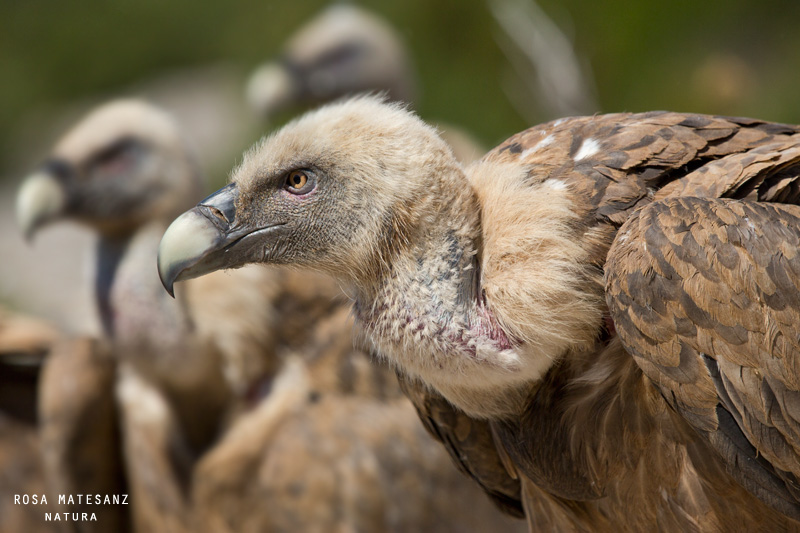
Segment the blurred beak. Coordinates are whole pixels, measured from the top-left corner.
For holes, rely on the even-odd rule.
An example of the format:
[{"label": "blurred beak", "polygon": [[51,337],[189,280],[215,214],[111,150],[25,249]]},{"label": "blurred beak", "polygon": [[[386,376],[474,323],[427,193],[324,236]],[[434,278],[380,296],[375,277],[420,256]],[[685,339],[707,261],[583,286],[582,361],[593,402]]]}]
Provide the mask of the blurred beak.
[{"label": "blurred beak", "polygon": [[37,230],[47,223],[62,214],[66,206],[67,200],[66,193],[63,187],[56,177],[45,171],[40,171],[25,179],[17,195],[16,208],[17,222],[26,240],[30,241]]},{"label": "blurred beak", "polygon": [[247,82],[246,97],[250,106],[265,119],[270,119],[273,115],[291,104],[295,90],[292,78],[286,67],[279,63],[267,63],[258,67]]},{"label": "blurred beak", "polygon": [[179,216],[168,228],[162,238],[158,253],[158,270],[163,286],[174,298],[174,283],[208,274],[217,270],[235,268],[264,259],[265,237],[272,237],[281,231],[282,223],[255,228],[237,222],[235,204],[238,194],[236,184],[230,184],[203,200],[194,208]]}]

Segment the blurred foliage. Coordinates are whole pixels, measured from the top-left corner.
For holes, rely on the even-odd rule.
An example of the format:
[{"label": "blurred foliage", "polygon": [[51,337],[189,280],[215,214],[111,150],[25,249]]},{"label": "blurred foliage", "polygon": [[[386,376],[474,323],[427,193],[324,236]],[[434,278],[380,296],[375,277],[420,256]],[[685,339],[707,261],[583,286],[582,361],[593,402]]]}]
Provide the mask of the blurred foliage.
[{"label": "blurred foliage", "polygon": [[[0,171],[8,142],[26,113],[34,109],[51,108],[82,98],[114,95],[115,90],[175,68],[224,62],[234,65],[243,73],[278,52],[282,41],[329,2],[321,0],[163,1],[149,0],[84,1],[6,0],[0,3]],[[592,65],[601,111],[635,111],[661,109],[746,115],[786,122],[800,122],[800,98],[796,97],[800,67],[800,32],[795,31],[800,15],[800,3],[787,0],[724,0],[656,2],[632,2],[620,0],[541,0],[541,5],[574,40],[577,50]],[[489,146],[527,125],[506,98],[502,85],[510,80],[510,67],[495,39],[499,31],[484,2],[457,0],[408,0],[401,2],[366,0],[359,3],[385,16],[402,34],[412,50],[421,87],[418,109],[424,117],[462,125]]]}]

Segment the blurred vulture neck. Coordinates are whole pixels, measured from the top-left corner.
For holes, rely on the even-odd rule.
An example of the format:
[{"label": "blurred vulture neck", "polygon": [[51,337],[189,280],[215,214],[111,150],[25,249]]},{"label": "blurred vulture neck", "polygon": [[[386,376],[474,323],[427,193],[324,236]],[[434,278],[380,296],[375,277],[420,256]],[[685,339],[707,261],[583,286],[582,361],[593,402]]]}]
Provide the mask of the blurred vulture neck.
[{"label": "blurred vulture neck", "polygon": [[131,241],[131,236],[128,232],[120,234],[101,234],[97,244],[96,255],[95,295],[99,316],[101,320],[104,332],[109,335],[114,334],[113,313],[111,302],[111,290],[117,270]]}]

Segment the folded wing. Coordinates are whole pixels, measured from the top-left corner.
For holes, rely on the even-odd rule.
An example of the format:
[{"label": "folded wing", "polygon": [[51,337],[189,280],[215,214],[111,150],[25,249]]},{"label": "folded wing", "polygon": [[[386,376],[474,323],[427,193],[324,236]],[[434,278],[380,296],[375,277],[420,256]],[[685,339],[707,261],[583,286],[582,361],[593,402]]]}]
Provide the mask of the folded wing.
[{"label": "folded wing", "polygon": [[731,475],[768,505],[795,519],[800,518],[800,275],[800,206],[685,197],[654,202],[631,217],[622,227],[610,251],[605,269],[607,300],[614,324],[625,346],[665,398],[720,454]]}]

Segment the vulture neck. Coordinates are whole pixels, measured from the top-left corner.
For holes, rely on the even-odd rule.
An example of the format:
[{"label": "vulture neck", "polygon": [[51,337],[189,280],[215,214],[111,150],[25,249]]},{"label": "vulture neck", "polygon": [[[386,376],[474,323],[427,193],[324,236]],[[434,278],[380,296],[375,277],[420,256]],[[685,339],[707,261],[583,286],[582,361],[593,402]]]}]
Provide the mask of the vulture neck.
[{"label": "vulture neck", "polygon": [[[480,285],[481,225],[477,198],[462,173],[462,182],[454,186],[446,182],[396,210],[405,213],[417,213],[412,223],[395,223],[394,227],[408,229],[404,234],[395,233],[382,269],[372,282],[360,284],[355,297],[355,314],[368,339],[379,353],[404,372],[433,385],[449,400],[469,412],[468,401],[481,403],[481,411],[487,411],[489,390],[496,395],[499,375],[505,380],[509,369],[498,363],[497,354],[512,350],[511,342],[486,306]],[[498,398],[498,402],[508,404],[507,398]]]},{"label": "vulture neck", "polygon": [[110,336],[114,335],[113,310],[111,302],[111,291],[118,268],[130,243],[132,234],[101,234],[97,244],[96,253],[95,295],[98,312],[104,332]]},{"label": "vulture neck", "polygon": [[[141,261],[145,255],[148,262],[155,259],[160,238],[169,223],[192,205],[196,198],[202,196],[199,177],[190,180],[190,194],[184,194],[179,202],[169,197],[162,207],[143,219],[131,218],[123,221],[105,222],[92,221],[91,226],[99,235],[96,247],[96,258],[94,288],[96,304],[104,333],[112,337],[119,333],[115,325],[115,320],[121,310],[115,308],[112,290],[121,277],[133,277],[132,268],[120,274],[120,266],[128,262],[132,251],[137,252],[134,261]],[[148,265],[140,264],[142,271],[136,274],[133,285],[143,294],[157,294],[161,297],[160,282],[154,269],[147,268]],[[151,309],[150,313],[156,313],[156,309]],[[121,302],[117,297],[117,306]]]},{"label": "vulture neck", "polygon": [[423,314],[420,318],[439,320],[467,316],[477,303],[478,289],[478,259],[481,237],[477,199],[464,178],[459,190],[448,183],[423,191],[395,207],[391,217],[391,226],[374,262],[375,266],[362,282],[356,282],[359,289],[357,300],[360,307],[373,307],[391,303],[383,300],[388,294],[405,295],[402,301],[411,311],[424,309],[435,311],[433,315]]},{"label": "vulture neck", "polygon": [[[444,165],[421,182],[408,197],[398,202],[385,217],[388,222],[383,232],[384,237],[377,242],[368,266],[353,279],[357,292],[356,300],[361,308],[375,307],[388,291],[401,290],[413,297],[422,290],[434,298],[441,296],[439,304],[447,306],[447,311],[466,314],[470,305],[476,300],[478,255],[481,244],[480,216],[477,198],[470,186],[460,166],[453,160],[452,165]],[[457,293],[462,296],[457,302],[445,297],[445,293]],[[418,307],[430,302],[412,300],[405,303]]]},{"label": "vulture neck", "polygon": [[[160,282],[155,269],[149,268],[157,252],[157,248],[160,237],[167,225],[167,221],[156,219],[151,222],[137,227],[127,232],[101,233],[96,245],[95,286],[95,298],[100,319],[105,333],[119,342],[123,337],[138,334],[131,324],[131,317],[141,318],[145,315],[150,318],[161,317],[164,325],[171,323],[164,315],[173,316],[176,312],[169,310],[174,306],[169,297],[164,298],[159,290]],[[155,302],[146,309],[147,297]],[[139,302],[142,307],[138,308],[134,302]],[[122,322],[126,322],[127,326],[122,329]]]}]

